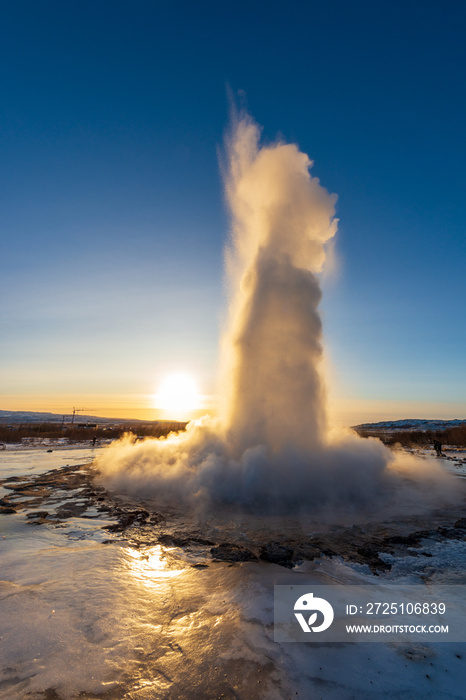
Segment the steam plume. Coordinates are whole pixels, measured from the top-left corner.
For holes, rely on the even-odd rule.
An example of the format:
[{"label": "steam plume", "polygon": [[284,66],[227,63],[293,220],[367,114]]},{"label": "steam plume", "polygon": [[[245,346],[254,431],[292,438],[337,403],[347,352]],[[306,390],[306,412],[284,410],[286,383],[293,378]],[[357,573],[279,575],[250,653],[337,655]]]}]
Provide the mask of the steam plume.
[{"label": "steam plume", "polygon": [[321,297],[318,275],[325,262],[325,244],[336,234],[335,195],[330,195],[310,173],[311,161],[296,145],[279,143],[261,147],[259,128],[247,114],[236,119],[226,145],[225,190],[232,217],[231,237],[226,249],[226,274],[231,298],[226,328],[222,341],[222,406],[220,420],[205,419],[189,426],[187,432],[164,440],[150,440],[134,444],[129,438],[113,445],[101,458],[99,464],[106,487],[145,497],[153,495],[166,500],[212,504],[225,501],[249,507],[299,510],[320,507],[351,509],[393,497],[393,492],[403,483],[403,498],[408,499],[414,488],[406,486],[407,479],[418,484],[415,489],[418,498],[421,480],[430,499],[433,487],[440,491],[448,480],[434,463],[398,457],[377,440],[348,435],[330,441],[326,432],[325,393],[319,367],[322,357],[322,331],[318,307]]},{"label": "steam plume", "polygon": [[228,329],[223,344],[228,369],[227,400],[223,407],[225,424],[231,441],[239,452],[254,445],[263,444],[276,451],[291,445],[298,449],[309,450],[321,447],[324,438],[325,418],[323,388],[318,369],[322,354],[320,317],[317,308],[322,295],[315,273],[321,270],[325,260],[325,242],[335,235],[337,226],[334,216],[335,196],[329,194],[309,172],[312,162],[294,145],[280,143],[259,148],[259,127],[245,115],[237,124],[229,143],[230,168],[226,178],[226,190],[233,220],[231,241],[227,256],[227,269],[232,281],[233,294]]}]

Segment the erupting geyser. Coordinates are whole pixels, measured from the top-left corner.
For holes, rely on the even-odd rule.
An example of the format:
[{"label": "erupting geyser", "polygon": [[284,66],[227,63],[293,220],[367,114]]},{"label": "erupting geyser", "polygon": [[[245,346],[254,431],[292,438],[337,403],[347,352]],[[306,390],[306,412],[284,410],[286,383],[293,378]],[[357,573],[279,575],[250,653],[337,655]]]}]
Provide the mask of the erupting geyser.
[{"label": "erupting geyser", "polygon": [[325,260],[325,243],[335,235],[337,226],[334,216],[335,196],[329,194],[309,172],[312,163],[295,145],[278,143],[268,147],[259,147],[259,127],[246,115],[237,124],[229,144],[230,167],[226,179],[226,191],[233,218],[231,246],[227,249],[227,266],[233,292],[228,330],[222,347],[227,356],[227,393],[224,408],[224,420],[230,441],[242,451],[260,443],[275,451],[291,446],[301,450],[313,450],[323,445],[325,427],[324,398],[319,366],[322,354],[321,339],[321,323],[317,308],[321,297],[319,283],[315,273],[321,270]]},{"label": "erupting geyser", "polygon": [[[147,498],[151,496],[178,503],[187,501],[212,506],[219,502],[289,511],[327,507],[374,505],[375,497],[389,499],[396,488],[396,501],[418,499],[423,487],[431,500],[433,485],[444,494],[447,478],[433,462],[396,455],[378,441],[347,434],[330,441],[326,431],[325,394],[320,369],[322,354],[321,320],[318,311],[321,292],[317,275],[325,263],[325,244],[334,236],[337,228],[334,207],[336,201],[309,172],[311,160],[293,144],[259,145],[260,129],[247,114],[236,119],[226,146],[225,189],[232,216],[231,237],[226,249],[226,273],[230,296],[229,314],[222,340],[222,388],[220,418],[189,424],[186,432],[163,440],[150,440],[134,443],[129,437],[113,445],[98,460],[105,486]],[[412,487],[405,486],[407,473]],[[403,498],[397,489],[402,483]]]}]

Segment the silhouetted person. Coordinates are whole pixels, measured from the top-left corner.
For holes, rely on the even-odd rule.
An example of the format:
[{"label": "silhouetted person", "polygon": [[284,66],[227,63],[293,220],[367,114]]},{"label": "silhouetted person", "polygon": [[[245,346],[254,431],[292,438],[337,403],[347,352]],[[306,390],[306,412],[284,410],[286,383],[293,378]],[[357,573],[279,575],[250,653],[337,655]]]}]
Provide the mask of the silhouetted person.
[{"label": "silhouetted person", "polygon": [[92,441],[92,445],[95,446],[96,442],[96,436],[94,436]]},{"label": "silhouetted person", "polygon": [[436,451],[437,456],[440,457],[442,454],[442,445],[440,441],[436,440],[435,440],[433,444],[434,448]]}]

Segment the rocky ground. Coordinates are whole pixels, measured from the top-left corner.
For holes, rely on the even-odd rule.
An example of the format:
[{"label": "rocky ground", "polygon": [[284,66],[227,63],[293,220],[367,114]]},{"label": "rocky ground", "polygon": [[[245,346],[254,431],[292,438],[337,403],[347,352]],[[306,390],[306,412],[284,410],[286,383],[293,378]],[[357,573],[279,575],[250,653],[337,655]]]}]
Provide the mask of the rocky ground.
[{"label": "rocky ground", "polygon": [[383,557],[384,553],[400,556],[432,556],[422,550],[426,540],[438,542],[466,539],[466,503],[432,512],[428,515],[418,515],[375,522],[363,522],[359,524],[318,527],[314,521],[312,529],[298,522],[285,526],[277,520],[260,518],[261,525],[249,527],[245,521],[235,522],[231,514],[223,513],[220,519],[211,516],[207,519],[165,507],[155,509],[151,507],[143,508],[110,493],[97,483],[95,467],[91,464],[61,467],[36,476],[13,476],[0,481],[6,493],[0,500],[0,514],[25,513],[30,526],[60,527],[64,522],[74,518],[94,519],[98,528],[101,517],[115,522],[101,526],[109,533],[103,541],[104,546],[115,543],[125,544],[138,549],[159,544],[164,546],[180,548],[192,558],[194,567],[206,567],[209,560],[231,562],[262,561],[274,563],[290,569],[305,561],[311,561],[321,557],[341,557],[346,561],[367,565],[375,575],[392,567]]}]

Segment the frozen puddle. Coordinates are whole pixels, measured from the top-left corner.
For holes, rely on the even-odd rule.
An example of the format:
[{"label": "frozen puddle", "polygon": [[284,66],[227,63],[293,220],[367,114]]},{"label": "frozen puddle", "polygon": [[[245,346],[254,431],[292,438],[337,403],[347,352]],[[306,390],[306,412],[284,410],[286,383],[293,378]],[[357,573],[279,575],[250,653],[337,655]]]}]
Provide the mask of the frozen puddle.
[{"label": "frozen puddle", "polygon": [[272,591],[273,583],[320,583],[332,580],[324,574],[288,572],[277,566],[258,563],[235,565],[211,564],[205,570],[191,567],[158,546],[141,552],[132,549],[81,542],[55,548],[53,535],[31,544],[21,556],[10,549],[6,561],[8,579],[0,585],[2,607],[1,632],[3,641],[1,698],[94,697],[140,699],[159,698],[256,698],[319,697],[340,700],[347,698],[390,698],[396,695],[413,698],[463,698],[464,662],[460,645],[390,645],[374,644],[336,645],[276,644],[273,640]]}]

